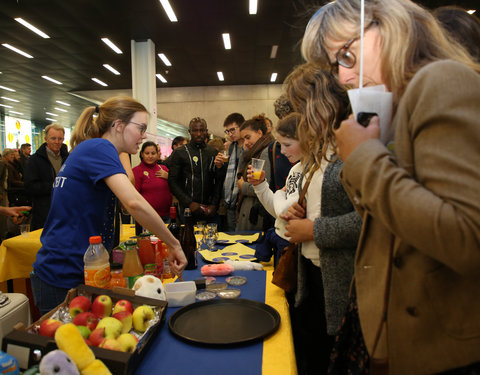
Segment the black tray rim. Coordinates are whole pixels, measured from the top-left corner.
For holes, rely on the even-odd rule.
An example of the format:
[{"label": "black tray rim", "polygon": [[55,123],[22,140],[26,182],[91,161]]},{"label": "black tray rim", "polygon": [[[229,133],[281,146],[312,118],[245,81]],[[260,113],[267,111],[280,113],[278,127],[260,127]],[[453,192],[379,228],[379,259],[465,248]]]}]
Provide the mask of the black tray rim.
[{"label": "black tray rim", "polygon": [[[182,307],[171,315],[168,321],[168,326],[171,333],[178,338],[182,340],[190,343],[213,346],[230,346],[251,343],[258,341],[267,337],[277,331],[280,325],[281,319],[280,315],[276,309],[271,306],[259,301],[238,298],[236,299],[216,299],[198,302]],[[268,314],[273,318],[274,322],[273,326],[256,336],[234,341],[228,343],[207,341],[190,337],[179,333],[174,327],[175,321],[185,313],[195,309],[198,309],[206,305],[249,305],[258,308]]]}]

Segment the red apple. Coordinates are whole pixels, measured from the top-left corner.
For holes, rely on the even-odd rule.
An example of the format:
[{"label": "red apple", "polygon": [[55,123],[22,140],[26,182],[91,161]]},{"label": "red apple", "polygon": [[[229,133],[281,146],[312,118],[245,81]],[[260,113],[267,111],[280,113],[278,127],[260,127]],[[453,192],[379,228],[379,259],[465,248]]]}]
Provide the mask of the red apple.
[{"label": "red apple", "polygon": [[138,342],[138,338],[135,336],[129,333],[124,333],[117,338],[117,342],[119,342],[121,350],[121,351],[131,353],[135,350],[135,348]]},{"label": "red apple", "polygon": [[101,342],[105,339],[105,328],[97,328],[90,334],[89,339],[89,340],[93,346],[99,346]]},{"label": "red apple", "polygon": [[130,301],[124,299],[116,302],[115,306],[114,306],[112,314],[116,314],[117,312],[126,311],[130,312],[132,315],[133,311],[133,307]]},{"label": "red apple", "polygon": [[131,313],[127,311],[121,311],[116,313],[115,313],[112,317],[118,320],[122,323],[123,327],[122,329],[122,333],[128,333],[132,328],[133,322],[133,318],[132,313]]},{"label": "red apple", "polygon": [[91,308],[91,312],[97,316],[97,317],[101,318],[110,316],[112,311],[112,301],[110,297],[106,295],[100,295],[95,298],[95,299],[92,304]]},{"label": "red apple", "polygon": [[85,343],[89,346],[93,346],[93,345],[90,340],[89,340],[85,338],[84,339]]},{"label": "red apple", "polygon": [[55,333],[55,332],[63,323],[58,320],[49,318],[41,322],[39,329],[39,334],[43,336],[50,337],[54,337]]},{"label": "red apple", "polygon": [[121,351],[121,345],[115,338],[109,337],[107,338],[106,338],[100,343],[99,347],[106,349],[118,351]]},{"label": "red apple", "polygon": [[89,328],[89,329],[93,331],[96,327],[98,323],[98,319],[97,316],[90,312],[83,312],[79,314],[73,319],[73,323],[78,326],[85,326]]},{"label": "red apple", "polygon": [[91,304],[89,299],[85,296],[78,296],[74,298],[73,298],[69,305],[69,312],[73,319],[76,315],[77,315],[83,312],[88,312],[90,308]]}]

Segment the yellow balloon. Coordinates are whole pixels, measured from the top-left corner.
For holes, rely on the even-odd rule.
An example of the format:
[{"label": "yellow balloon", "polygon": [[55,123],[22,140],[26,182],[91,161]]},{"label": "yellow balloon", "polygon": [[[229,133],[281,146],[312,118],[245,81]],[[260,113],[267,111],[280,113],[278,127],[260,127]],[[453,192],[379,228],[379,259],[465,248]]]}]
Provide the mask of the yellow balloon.
[{"label": "yellow balloon", "polygon": [[19,129],[20,131],[21,125],[21,123],[17,120],[15,124],[18,131]]},{"label": "yellow balloon", "polygon": [[25,135],[25,143],[30,143],[30,140],[29,135]]},{"label": "yellow balloon", "polygon": [[14,138],[12,133],[8,133],[8,134],[7,138],[9,142],[13,142],[13,138]]}]

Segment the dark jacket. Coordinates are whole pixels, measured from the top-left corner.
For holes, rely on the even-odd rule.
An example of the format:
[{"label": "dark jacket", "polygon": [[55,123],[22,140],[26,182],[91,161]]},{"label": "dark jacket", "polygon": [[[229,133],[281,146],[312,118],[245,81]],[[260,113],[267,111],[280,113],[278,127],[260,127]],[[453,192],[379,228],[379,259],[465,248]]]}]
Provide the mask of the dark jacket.
[{"label": "dark jacket", "polygon": [[291,168],[294,164],[291,163],[285,155],[281,153],[281,145],[278,141],[274,141],[268,145],[268,154],[270,162],[271,170],[271,179],[269,183],[270,189],[274,192],[281,189],[285,186],[287,176]]},{"label": "dark jacket", "polygon": [[219,169],[215,167],[214,160],[218,152],[214,147],[204,144],[197,145],[192,140],[189,143],[178,148],[171,154],[169,162],[169,174],[168,181],[171,192],[179,201],[182,207],[188,207],[190,203],[195,202],[207,205],[214,205],[218,207],[222,189],[224,173],[223,168]]},{"label": "dark jacket", "polygon": [[30,203],[25,190],[24,185],[21,165],[19,161],[15,160],[7,163],[8,175],[7,181],[8,187],[8,198],[10,206],[16,206],[29,205]]},{"label": "dark jacket", "polygon": [[[32,199],[32,218],[31,229],[35,230],[43,227],[49,212],[51,201],[51,195],[56,174],[54,169],[48,158],[46,144],[46,142],[39,147],[35,154],[31,155],[26,164],[24,179],[25,189]],[[68,151],[66,145],[62,145],[60,152],[63,164],[68,156]]]}]

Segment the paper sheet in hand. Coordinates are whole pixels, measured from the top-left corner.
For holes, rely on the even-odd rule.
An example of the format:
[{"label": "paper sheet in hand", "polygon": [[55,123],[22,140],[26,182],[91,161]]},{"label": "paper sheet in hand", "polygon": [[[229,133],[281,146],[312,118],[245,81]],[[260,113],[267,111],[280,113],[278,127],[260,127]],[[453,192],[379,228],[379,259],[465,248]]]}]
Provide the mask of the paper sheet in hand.
[{"label": "paper sheet in hand", "polygon": [[225,245],[229,245],[237,243],[252,243],[256,241],[257,241],[260,236],[260,233],[257,233],[245,235],[246,234],[238,235],[230,235],[224,232],[219,232],[218,235],[217,243],[220,244]]},{"label": "paper sheet in hand", "polygon": [[199,252],[202,257],[208,262],[215,263],[220,263],[224,262],[228,260],[241,261],[255,261],[255,250],[240,243],[236,243],[236,244],[214,252],[207,250],[200,250]]}]

